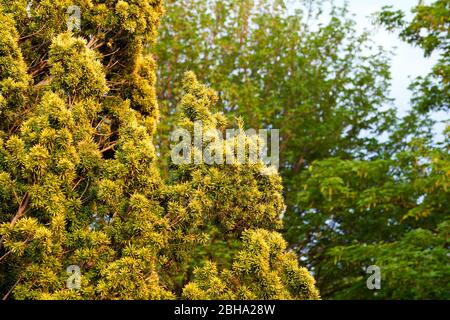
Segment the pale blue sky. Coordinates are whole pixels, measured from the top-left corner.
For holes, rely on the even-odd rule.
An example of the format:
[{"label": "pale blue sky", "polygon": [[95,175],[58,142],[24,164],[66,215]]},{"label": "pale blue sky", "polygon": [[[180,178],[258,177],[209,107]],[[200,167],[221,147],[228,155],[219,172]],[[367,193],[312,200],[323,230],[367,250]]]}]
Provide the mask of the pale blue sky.
[{"label": "pale blue sky", "polygon": [[416,0],[397,0],[393,1],[383,0],[349,0],[349,10],[354,13],[359,28],[366,28],[374,31],[374,35],[373,40],[378,44],[394,52],[391,65],[392,79],[392,95],[396,100],[395,104],[401,115],[408,108],[411,95],[408,89],[412,79],[418,76],[426,74],[430,72],[432,67],[436,62],[436,57],[424,58],[423,52],[420,48],[414,47],[400,40],[397,34],[387,32],[382,28],[373,26],[368,16],[378,11],[385,5],[392,5],[397,8],[409,13],[411,8],[418,3]]},{"label": "pale blue sky", "polygon": [[[385,49],[394,53],[391,64],[392,80],[391,97],[395,99],[395,105],[401,117],[409,107],[409,102],[411,95],[408,87],[413,79],[420,75],[424,75],[430,72],[432,67],[436,62],[436,57],[424,58],[422,50],[405,43],[399,39],[397,34],[387,32],[384,28],[373,26],[370,16],[374,13],[380,10],[383,6],[390,5],[407,13],[411,17],[410,9],[417,4],[417,0],[397,0],[393,1],[385,0],[335,0],[336,4],[341,5],[347,2],[350,11],[354,16],[359,31],[363,32],[366,28],[374,33],[372,38],[376,45],[383,46]],[[291,6],[294,7],[302,2],[301,0],[290,0]],[[329,1],[323,1],[326,8]],[[328,17],[323,17],[324,23]]]}]

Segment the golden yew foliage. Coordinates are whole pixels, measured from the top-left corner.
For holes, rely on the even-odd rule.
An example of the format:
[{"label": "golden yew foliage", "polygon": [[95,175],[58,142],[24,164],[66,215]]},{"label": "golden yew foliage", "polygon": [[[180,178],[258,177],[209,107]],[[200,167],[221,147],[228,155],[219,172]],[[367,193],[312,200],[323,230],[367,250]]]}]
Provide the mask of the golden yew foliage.
[{"label": "golden yew foliage", "polygon": [[280,234],[262,229],[244,231],[242,239],[242,249],[236,254],[236,258],[232,265],[231,269],[225,269],[219,272],[214,262],[207,262],[203,267],[194,269],[194,280],[186,285],[183,291],[183,297],[190,299],[248,299],[252,300],[259,299],[300,299],[307,300],[320,298],[318,291],[314,285],[315,281],[305,268],[299,266],[295,254],[286,252],[286,243]]},{"label": "golden yew foliage", "polygon": [[[162,181],[156,163],[157,154],[151,139],[159,118],[155,90],[155,61],[143,48],[154,41],[163,6],[161,0],[135,1],[33,1],[27,13],[27,1],[0,1],[0,120],[0,295],[5,298],[26,299],[170,299],[182,295],[186,298],[319,299],[313,279],[305,269],[298,266],[296,256],[286,251],[286,243],[276,231],[281,225],[279,217],[284,209],[280,176],[262,174],[263,164],[207,165],[185,165],[174,168],[174,179],[170,183]],[[193,121],[202,120],[206,128],[224,129],[224,118],[209,111],[217,99],[215,93],[199,83],[193,74],[187,73],[183,84],[185,92],[180,108],[180,127],[191,128]],[[65,23],[67,6],[75,4],[82,9],[82,29],[73,33],[67,32]],[[82,273],[80,290],[68,290],[66,267],[78,264]],[[227,252],[225,257],[201,254],[204,248],[218,245]],[[217,269],[214,259],[224,261],[230,268]]]},{"label": "golden yew foliage", "polygon": [[11,17],[4,15],[0,15],[0,24],[2,27],[0,30],[0,103],[0,129],[5,131],[15,125],[14,121],[17,116],[21,114],[25,108],[27,102],[26,97],[26,93],[31,80],[27,72],[27,67],[18,44],[18,40],[19,36],[14,26],[14,21]]}]

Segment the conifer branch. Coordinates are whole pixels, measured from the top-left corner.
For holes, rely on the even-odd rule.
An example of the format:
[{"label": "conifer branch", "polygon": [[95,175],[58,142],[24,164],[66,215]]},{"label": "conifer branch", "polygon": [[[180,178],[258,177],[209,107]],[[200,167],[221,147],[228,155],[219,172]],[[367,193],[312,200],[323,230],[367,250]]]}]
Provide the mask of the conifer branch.
[{"label": "conifer branch", "polygon": [[114,142],[112,143],[108,146],[101,150],[100,153],[103,153],[110,150],[114,149],[115,145],[116,147],[117,142]]},{"label": "conifer branch", "polygon": [[[22,200],[17,212],[10,224],[10,228],[13,228],[17,222],[24,214],[28,206],[30,198],[29,193],[27,192]],[[0,247],[1,249],[4,240],[4,236],[3,235],[0,239]]]},{"label": "conifer branch", "polygon": [[24,195],[24,197],[20,205],[16,214],[10,224],[10,227],[13,228],[17,222],[24,214],[28,206],[30,200],[30,196],[28,192]]},{"label": "conifer branch", "polygon": [[22,279],[22,277],[20,277],[14,284],[7,293],[3,296],[2,300],[4,301],[8,299],[9,296],[12,292]]}]

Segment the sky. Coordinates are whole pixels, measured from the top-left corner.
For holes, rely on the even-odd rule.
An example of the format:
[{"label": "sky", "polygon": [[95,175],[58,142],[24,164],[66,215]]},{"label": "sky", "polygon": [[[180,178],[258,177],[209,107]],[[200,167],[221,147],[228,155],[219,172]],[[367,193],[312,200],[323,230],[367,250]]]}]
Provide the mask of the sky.
[{"label": "sky", "polygon": [[[420,48],[414,47],[400,40],[398,34],[387,32],[384,28],[373,26],[370,16],[374,13],[380,10],[383,6],[390,5],[407,13],[407,17],[413,17],[409,10],[417,4],[417,0],[346,0],[335,0],[335,4],[341,4],[348,3],[349,10],[354,16],[357,26],[358,31],[363,32],[366,28],[374,33],[372,38],[376,45],[383,46],[385,49],[394,53],[391,63],[392,82],[391,93],[391,97],[395,99],[395,104],[399,116],[403,116],[409,108],[410,104],[411,92],[407,89],[413,79],[420,75],[424,75],[430,72],[432,67],[437,61],[436,55],[429,58],[424,58],[423,52]],[[291,6],[295,7],[300,1],[291,0]]]},{"label": "sky", "polygon": [[408,87],[412,80],[418,76],[426,74],[430,72],[432,67],[436,62],[437,58],[433,56],[430,58],[424,58],[423,52],[420,48],[414,47],[400,40],[397,34],[388,32],[382,28],[373,26],[368,16],[375,12],[379,11],[384,5],[393,5],[394,7],[410,14],[410,9],[418,2],[415,0],[397,0],[393,1],[383,0],[349,0],[348,2],[350,11],[354,14],[358,27],[362,30],[366,28],[374,32],[373,40],[379,45],[394,52],[391,65],[392,79],[392,97],[396,100],[395,104],[398,108],[399,115],[402,115],[409,107],[409,102],[411,95]]}]

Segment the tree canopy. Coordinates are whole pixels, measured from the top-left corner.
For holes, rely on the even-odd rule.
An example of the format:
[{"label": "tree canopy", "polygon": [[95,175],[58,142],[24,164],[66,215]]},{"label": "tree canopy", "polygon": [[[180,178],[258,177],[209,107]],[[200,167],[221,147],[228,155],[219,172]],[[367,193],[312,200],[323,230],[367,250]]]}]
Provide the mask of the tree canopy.
[{"label": "tree canopy", "polygon": [[[449,159],[448,128],[439,133],[441,142],[436,140],[433,112],[440,111],[448,112],[448,25],[449,9],[447,1],[435,1],[429,5],[419,4],[412,8],[413,18],[407,22],[405,13],[385,6],[376,16],[376,23],[393,32],[397,31],[401,39],[424,50],[425,57],[436,52],[440,58],[430,74],[415,79],[411,86],[412,93],[411,110],[405,117],[399,119],[389,93],[391,76],[389,53],[373,45],[370,33],[359,33],[346,7],[333,6],[325,21],[320,6],[304,4],[301,10],[293,12],[285,1],[192,0],[183,2],[168,0],[156,50],[160,65],[158,94],[165,120],[159,130],[159,148],[163,153],[167,145],[165,136],[173,124],[171,118],[177,104],[177,89],[171,84],[178,76],[176,70],[193,69],[206,81],[219,87],[218,109],[231,118],[241,116],[249,125],[280,128],[280,172],[282,176],[287,209],[284,215],[284,233],[290,246],[313,273],[323,298],[369,299],[374,298],[413,299],[448,298],[448,241]],[[381,290],[370,291],[366,288],[367,266],[379,265],[382,275]]]},{"label": "tree canopy", "polygon": [[[437,62],[429,74],[414,79],[410,87],[412,97],[407,115],[399,117],[389,91],[391,86],[390,53],[374,45],[371,32],[360,32],[347,7],[333,4],[326,15],[321,4],[301,0],[296,11],[284,0],[90,0],[62,0],[52,1],[0,0],[0,229],[0,298],[11,299],[449,299],[450,129],[448,118],[437,128],[436,113],[449,115],[449,2],[442,0],[411,7],[412,17],[394,7],[381,7],[374,20],[379,27],[396,33],[400,39],[423,50],[424,57],[437,56]],[[278,172],[262,160],[238,162],[240,146],[246,155],[263,149],[260,139],[245,129],[280,130]],[[173,161],[173,133],[178,130],[202,140],[190,139],[183,149],[191,161]],[[381,270],[381,287],[371,291],[366,282],[371,265]],[[203,151],[221,159],[231,153],[234,160],[228,163],[206,162]],[[79,13],[80,22],[69,24],[73,10]],[[80,276],[73,287],[67,284],[76,272]],[[233,137],[225,134],[232,127],[237,129]]]},{"label": "tree canopy", "polygon": [[[278,174],[262,175],[263,163],[208,166],[204,164],[172,166],[173,180],[161,179],[153,137],[160,117],[155,87],[157,63],[147,48],[155,43],[158,25],[164,10],[162,1],[74,1],[82,13],[81,28],[67,31],[66,10],[72,1],[34,1],[27,7],[26,1],[0,1],[1,40],[0,87],[1,124],[0,139],[0,294],[3,298],[26,299],[161,299],[186,298],[319,299],[313,277],[298,262],[278,231],[281,226],[280,216],[284,208],[281,180]],[[222,116],[211,111],[217,100],[215,92],[199,82],[191,71],[176,84],[180,87],[179,126],[189,129],[194,121],[203,120],[206,129],[226,126]],[[79,266],[81,277],[78,290],[66,286],[68,266]]]}]

